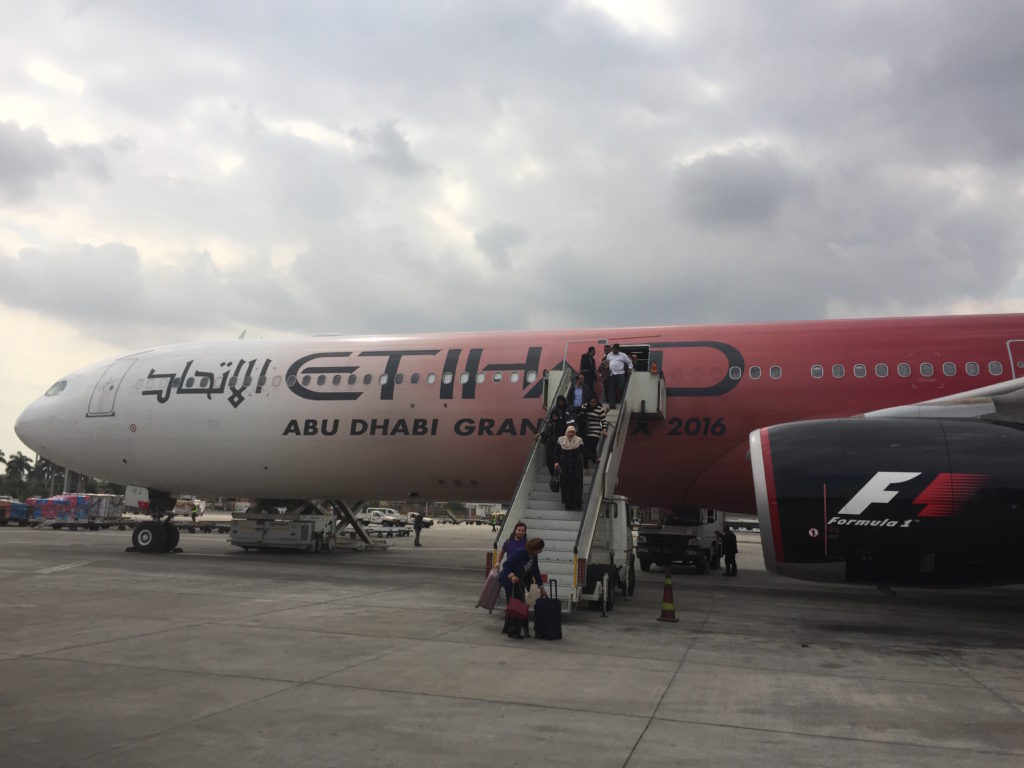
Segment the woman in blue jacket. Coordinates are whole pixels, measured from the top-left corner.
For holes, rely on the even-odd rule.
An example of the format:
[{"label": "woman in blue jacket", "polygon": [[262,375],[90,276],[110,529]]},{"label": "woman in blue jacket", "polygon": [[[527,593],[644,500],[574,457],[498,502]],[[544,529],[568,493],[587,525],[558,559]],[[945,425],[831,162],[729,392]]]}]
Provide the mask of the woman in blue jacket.
[{"label": "woman in blue jacket", "polygon": [[[525,548],[512,552],[505,561],[499,576],[499,583],[504,587],[507,602],[514,594],[524,600],[526,591],[531,581],[538,585],[541,597],[547,597],[542,580],[537,557],[546,544],[542,538],[534,538],[527,541]],[[510,637],[518,638],[522,636],[520,627],[506,624],[506,631]]]}]

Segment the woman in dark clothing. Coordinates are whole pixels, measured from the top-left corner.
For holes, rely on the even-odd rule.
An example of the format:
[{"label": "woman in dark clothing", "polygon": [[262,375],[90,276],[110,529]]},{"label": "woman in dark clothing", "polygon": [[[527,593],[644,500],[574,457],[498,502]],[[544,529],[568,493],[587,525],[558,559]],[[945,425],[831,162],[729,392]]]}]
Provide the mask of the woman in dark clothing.
[{"label": "woman in dark clothing", "polygon": [[570,422],[567,426],[565,435],[558,439],[557,459],[554,467],[561,474],[561,497],[566,510],[582,510],[582,495],[584,464],[584,457],[596,462],[596,455],[586,447],[582,439],[576,433],[575,423]]},{"label": "woman in dark clothing", "polygon": [[[510,599],[514,592],[516,596],[525,599],[525,593],[531,582],[538,585],[541,598],[548,596],[544,588],[537,557],[545,545],[544,539],[534,538],[527,541],[525,547],[509,554],[499,575],[499,583],[505,588],[506,600]],[[522,637],[523,625],[512,625],[506,622],[507,634],[511,637],[518,639]],[[528,626],[525,635],[529,636]]]},{"label": "woman in dark clothing", "polygon": [[559,395],[541,434],[541,438],[545,445],[546,460],[550,475],[554,478],[556,470],[554,465],[557,451],[557,441],[565,434],[568,417],[568,408],[564,395]]}]

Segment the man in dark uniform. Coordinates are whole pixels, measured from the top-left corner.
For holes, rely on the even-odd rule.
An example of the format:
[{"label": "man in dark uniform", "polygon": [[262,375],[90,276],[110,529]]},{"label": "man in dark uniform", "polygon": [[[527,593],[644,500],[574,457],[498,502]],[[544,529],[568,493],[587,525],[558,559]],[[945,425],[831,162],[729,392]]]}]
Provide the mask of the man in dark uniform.
[{"label": "man in dark uniform", "polygon": [[590,346],[587,351],[581,358],[579,371],[584,377],[585,386],[593,393],[596,377],[596,350],[594,346]]},{"label": "man in dark uniform", "polygon": [[421,546],[420,541],[420,534],[423,527],[423,516],[422,512],[417,512],[415,516],[413,525],[415,534],[414,546],[418,547]]},{"label": "man in dark uniform", "polygon": [[738,545],[736,536],[730,527],[726,527],[724,532],[715,532],[721,542],[726,568],[725,572],[723,576],[737,576],[736,556],[738,551]]}]

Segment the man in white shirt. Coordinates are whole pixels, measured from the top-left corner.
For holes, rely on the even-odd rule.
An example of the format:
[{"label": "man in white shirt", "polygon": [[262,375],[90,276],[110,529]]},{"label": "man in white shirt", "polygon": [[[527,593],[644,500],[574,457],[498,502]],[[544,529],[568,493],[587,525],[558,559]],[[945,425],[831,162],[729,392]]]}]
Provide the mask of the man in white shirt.
[{"label": "man in white shirt", "polygon": [[612,352],[606,356],[609,373],[609,387],[608,400],[610,409],[616,407],[623,397],[626,385],[627,372],[632,371],[633,365],[630,357],[620,350],[620,346],[617,342],[612,348]]}]

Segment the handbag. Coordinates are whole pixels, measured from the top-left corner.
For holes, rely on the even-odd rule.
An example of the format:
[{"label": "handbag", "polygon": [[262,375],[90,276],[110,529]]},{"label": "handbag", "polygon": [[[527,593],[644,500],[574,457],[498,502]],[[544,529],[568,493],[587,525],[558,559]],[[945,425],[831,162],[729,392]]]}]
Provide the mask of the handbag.
[{"label": "handbag", "polygon": [[517,597],[511,597],[507,605],[505,611],[505,615],[510,618],[520,621],[525,621],[528,616],[528,608],[527,604],[524,600]]},{"label": "handbag", "polygon": [[549,481],[549,487],[552,492],[557,492],[559,489],[559,479],[558,475],[552,475]]}]

